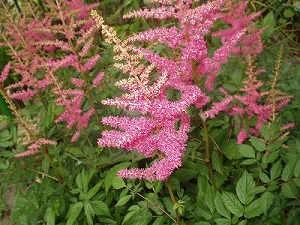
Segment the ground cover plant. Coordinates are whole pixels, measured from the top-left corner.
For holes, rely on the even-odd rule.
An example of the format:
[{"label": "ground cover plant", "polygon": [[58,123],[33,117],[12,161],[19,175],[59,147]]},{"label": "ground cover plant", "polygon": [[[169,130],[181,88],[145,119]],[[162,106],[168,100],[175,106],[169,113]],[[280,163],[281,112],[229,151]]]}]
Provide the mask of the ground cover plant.
[{"label": "ground cover plant", "polygon": [[[300,218],[299,193],[300,182],[299,97],[300,78],[298,30],[299,6],[297,0],[279,4],[274,1],[192,0],[104,1],[100,2],[77,0],[47,0],[30,2],[1,1],[1,45],[0,102],[1,106],[0,127],[0,215],[9,224],[44,224],[48,225],[97,224],[192,224],[199,225],[220,224],[297,224]],[[8,191],[14,192],[13,206],[9,207],[7,196]]]}]

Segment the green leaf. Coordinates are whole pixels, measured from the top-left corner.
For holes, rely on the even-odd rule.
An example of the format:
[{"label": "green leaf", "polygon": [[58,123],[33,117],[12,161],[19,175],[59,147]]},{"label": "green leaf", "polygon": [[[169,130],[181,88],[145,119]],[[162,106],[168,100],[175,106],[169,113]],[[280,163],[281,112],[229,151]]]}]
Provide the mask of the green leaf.
[{"label": "green leaf", "polygon": [[224,203],[222,199],[222,195],[221,194],[217,192],[214,200],[214,203],[216,207],[216,209],[218,212],[219,213],[223,216],[230,220],[231,218],[230,213],[227,208],[226,208]]},{"label": "green leaf", "polygon": [[214,197],[214,193],[212,188],[211,186],[207,186],[206,193],[204,197],[206,205],[209,209],[211,213],[212,214],[213,214],[215,210],[215,206],[213,202]]},{"label": "green leaf", "polygon": [[166,223],[166,221],[165,217],[161,216],[157,217],[152,225],[161,225]]},{"label": "green leaf", "polygon": [[102,182],[97,183],[93,188],[92,188],[87,192],[86,196],[86,200],[88,200],[92,198],[99,190],[102,184]]},{"label": "green leaf", "polygon": [[123,179],[118,177],[114,177],[112,180],[112,185],[114,189],[120,189],[126,186],[126,185]]},{"label": "green leaf", "polygon": [[258,138],[254,136],[251,136],[250,138],[250,142],[251,142],[255,149],[261,152],[266,150],[266,146],[264,142]]},{"label": "green leaf", "polygon": [[282,191],[281,193],[285,196],[283,197],[290,198],[296,198],[298,194],[298,189],[295,183],[295,182],[291,181],[293,182],[284,183],[282,186]]},{"label": "green leaf", "polygon": [[219,154],[214,151],[212,154],[212,165],[213,169],[214,169],[218,172],[222,174],[223,168],[222,162],[222,158]]},{"label": "green leaf", "polygon": [[246,225],[247,224],[247,220],[243,220],[239,222],[238,225]]},{"label": "green leaf", "polygon": [[174,176],[175,177],[181,181],[186,181],[196,177],[198,174],[198,172],[196,170],[188,168],[182,168],[179,170],[175,171]]},{"label": "green leaf", "polygon": [[0,147],[1,147],[5,148],[13,145],[13,142],[11,141],[1,141],[0,143]]},{"label": "green leaf", "polygon": [[102,216],[112,217],[111,216],[110,211],[106,203],[105,203],[101,201],[89,201],[89,202],[92,207],[94,211],[95,215]]},{"label": "green leaf", "polygon": [[66,225],[74,225],[83,208],[83,204],[82,202],[78,202],[74,204],[71,204],[67,214],[68,221],[67,219]]},{"label": "green leaf", "polygon": [[104,188],[106,193],[107,193],[109,189],[112,185],[112,183],[113,177],[114,177],[118,176],[116,175],[117,171],[122,170],[120,169],[124,169],[130,166],[132,164],[129,162],[123,162],[125,163],[121,163],[115,166],[105,173],[104,182]]},{"label": "green leaf", "polygon": [[223,218],[217,218],[216,220],[215,218],[215,223],[218,225],[231,225],[231,221],[227,219]]},{"label": "green leaf", "polygon": [[226,157],[231,160],[235,159],[239,159],[243,157],[242,156],[239,151],[239,145],[235,142],[237,141],[230,141],[225,145],[224,146],[223,150]]},{"label": "green leaf", "polygon": [[239,217],[241,217],[243,214],[243,207],[241,203],[240,203],[238,199],[234,194],[227,192],[223,192],[222,194],[222,198],[227,209],[236,216]]},{"label": "green leaf", "polygon": [[210,220],[212,219],[212,215],[210,211],[203,207],[199,207],[199,211],[197,215],[197,216],[205,218],[205,220]]},{"label": "green leaf", "polygon": [[195,225],[211,225],[211,223],[202,221],[203,222],[199,222],[192,224]]},{"label": "green leaf", "polygon": [[283,181],[287,181],[288,180],[293,176],[294,172],[295,164],[296,166],[296,162],[297,161],[293,160],[288,162],[283,170],[282,175],[281,177]]},{"label": "green leaf", "polygon": [[283,13],[283,16],[286,18],[290,18],[296,15],[295,14],[295,13],[293,9],[291,8],[286,8]]},{"label": "green leaf", "polygon": [[153,219],[152,215],[148,209],[146,208],[142,208],[138,210],[133,217],[132,217],[123,225],[149,225],[151,220]]},{"label": "green leaf", "polygon": [[135,211],[131,211],[129,212],[125,215],[125,216],[123,220],[122,225],[126,223],[126,222],[138,212]]},{"label": "green leaf", "polygon": [[[270,140],[271,137],[269,127],[267,125],[263,124],[260,130],[261,134],[266,141]],[[270,14],[269,12],[268,16]],[[272,14],[273,16],[273,13]]]},{"label": "green leaf", "polygon": [[247,159],[245,160],[240,164],[245,165],[251,165],[256,163],[258,161],[255,159]]},{"label": "green leaf", "polygon": [[46,225],[55,225],[55,213],[51,207],[48,207],[46,210],[45,214],[44,219],[46,223]]},{"label": "green leaf", "polygon": [[261,172],[260,171],[259,176],[261,181],[265,183],[269,183],[271,180],[270,179],[265,173]]},{"label": "green leaf", "polygon": [[267,211],[273,203],[274,199],[274,194],[273,194],[270,192],[267,191],[261,196],[260,201],[261,207],[263,212],[266,213]]},{"label": "green leaf", "polygon": [[253,191],[255,188],[255,183],[252,176],[246,171],[245,171],[242,176],[237,183],[236,189],[237,195],[239,199],[243,204],[247,205],[254,199],[255,195],[253,192]]},{"label": "green leaf", "polygon": [[263,213],[261,209],[261,201],[260,199],[256,199],[256,200],[252,202],[249,206],[246,207],[245,212],[245,218],[249,219],[257,216],[261,214],[262,213]]},{"label": "green leaf", "polygon": [[119,200],[115,206],[115,207],[119,206],[123,206],[124,205],[131,199],[132,195],[126,195],[121,198]]},{"label": "green leaf", "polygon": [[294,176],[297,177],[299,176],[300,172],[300,160],[298,160],[298,162],[296,164],[294,171]]},{"label": "green leaf", "polygon": [[85,204],[84,208],[85,216],[86,216],[88,225],[93,225],[93,218],[95,214],[93,208],[90,204],[89,202]]},{"label": "green leaf", "polygon": [[240,144],[239,147],[239,151],[242,156],[248,158],[255,158],[255,152],[253,148],[251,148],[253,147],[248,145],[242,144]]},{"label": "green leaf", "polygon": [[280,160],[278,161],[272,165],[270,172],[270,177],[272,181],[273,181],[279,177],[281,173],[282,169],[281,161]]},{"label": "green leaf", "polygon": [[262,186],[257,186],[259,187],[255,187],[255,190],[254,188],[253,193],[258,194],[266,191],[266,187]]},{"label": "green leaf", "polygon": [[9,161],[7,160],[4,162],[6,163],[0,162],[0,170],[4,170],[9,168]]}]

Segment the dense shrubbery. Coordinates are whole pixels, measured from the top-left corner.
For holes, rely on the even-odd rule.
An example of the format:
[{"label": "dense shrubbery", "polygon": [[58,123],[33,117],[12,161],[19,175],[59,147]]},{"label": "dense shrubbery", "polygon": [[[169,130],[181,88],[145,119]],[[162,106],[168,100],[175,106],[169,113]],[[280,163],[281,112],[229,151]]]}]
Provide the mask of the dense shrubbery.
[{"label": "dense shrubbery", "polygon": [[[26,3],[2,1],[0,6],[3,17],[1,22],[0,75],[1,110],[0,123],[0,216],[10,218],[10,224],[68,224],[146,224],[193,224],[197,225],[216,224],[297,224],[300,218],[299,196],[300,176],[300,143],[299,136],[300,74],[298,40],[299,2],[290,0],[287,4],[272,1],[194,0],[104,1],[99,4],[78,0],[58,1],[47,0]],[[13,207],[8,208],[6,195],[9,189],[15,192]]]}]

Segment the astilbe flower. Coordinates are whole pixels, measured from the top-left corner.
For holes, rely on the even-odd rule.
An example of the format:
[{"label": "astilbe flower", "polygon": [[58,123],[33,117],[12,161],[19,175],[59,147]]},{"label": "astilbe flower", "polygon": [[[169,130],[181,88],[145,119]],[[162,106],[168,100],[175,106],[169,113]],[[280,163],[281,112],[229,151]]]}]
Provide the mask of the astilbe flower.
[{"label": "astilbe flower", "polygon": [[[96,111],[92,98],[87,100],[85,96],[92,96],[92,84],[94,88],[102,82],[99,75],[93,77],[95,67],[100,58],[99,54],[91,55],[91,49],[93,48],[94,36],[98,30],[93,19],[88,15],[90,10],[96,8],[99,4],[86,5],[83,0],[76,0],[58,1],[46,0],[47,11],[42,15],[38,15],[33,18],[23,14],[17,24],[9,14],[2,37],[11,48],[12,61],[10,68],[13,72],[17,73],[20,77],[19,81],[9,85],[5,88],[10,98],[27,101],[36,99],[36,95],[43,93],[48,87],[55,96],[57,104],[64,107],[65,111],[59,116],[56,122],[61,122],[66,121],[68,130],[72,128],[71,124],[77,124],[75,133],[72,140],[76,140],[75,136],[79,137],[78,133],[82,128],[86,127],[86,123],[82,123],[82,120],[88,120]],[[76,71],[71,79],[74,88],[70,91],[70,82],[63,77],[58,77],[62,70],[70,71],[70,67]],[[82,93],[80,100],[77,98],[76,104],[69,104],[69,96],[64,94],[73,90],[76,93]],[[93,107],[85,112],[80,107],[86,101],[89,101],[89,106]],[[3,10],[7,10],[4,4]]]},{"label": "astilbe flower", "polygon": [[[114,50],[118,55],[114,58],[121,61],[115,64],[122,72],[129,74],[129,78],[118,81],[116,85],[123,88],[128,91],[120,97],[103,100],[102,103],[106,105],[110,105],[129,110],[129,112],[140,112],[140,116],[131,118],[111,116],[102,118],[102,124],[111,126],[117,130],[104,131],[97,143],[101,146],[109,146],[127,149],[129,151],[135,150],[147,157],[153,157],[157,150],[161,158],[157,161],[153,162],[149,168],[141,169],[126,169],[119,171],[118,175],[124,178],[135,178],[151,180],[164,180],[168,178],[175,169],[180,167],[186,144],[190,123],[189,116],[186,109],[193,104],[197,104],[199,108],[206,104],[209,100],[196,85],[186,82],[185,77],[180,75],[177,70],[176,64],[171,60],[164,59],[164,58],[147,66],[141,63],[144,54],[135,54],[135,47],[128,45],[128,41],[122,41],[117,38],[114,30],[104,25],[103,20],[94,10],[92,14],[106,39],[107,42],[114,44]],[[181,92],[181,98],[176,101],[172,101],[167,98],[166,92],[169,88],[177,90]],[[161,73],[152,83],[150,81],[156,67]]]},{"label": "astilbe flower", "polygon": [[[200,109],[210,100],[192,81],[199,76],[206,76],[206,88],[212,91],[214,79],[221,67],[233,53],[238,53],[237,48],[239,43],[246,39],[248,24],[259,14],[254,14],[250,16],[244,16],[245,3],[243,2],[238,12],[239,23],[231,20],[232,14],[231,10],[222,11],[225,5],[225,1],[221,0],[212,1],[193,8],[191,3],[199,1],[183,0],[176,1],[166,0],[152,0],[151,2],[160,7],[153,7],[149,9],[143,9],[127,14],[124,18],[138,17],[160,19],[176,18],[178,25],[168,28],[157,28],[142,32],[123,41],[117,39],[115,31],[103,24],[103,19],[94,12],[92,14],[108,43],[114,43],[114,52],[118,54],[115,59],[121,61],[115,64],[123,73],[128,73],[130,78],[119,81],[116,85],[128,91],[123,96],[102,101],[103,104],[123,108],[132,112],[138,111],[141,115],[137,118],[115,117],[103,118],[102,122],[118,130],[104,131],[97,143],[102,146],[111,146],[126,149],[130,151],[135,150],[147,157],[153,156],[156,150],[162,153],[162,159],[155,162],[147,169],[127,169],[119,172],[119,176],[126,178],[136,178],[152,180],[163,180],[168,178],[175,168],[180,167],[189,128],[189,116],[186,109],[193,104]],[[215,51],[212,57],[209,56],[206,38],[211,33],[211,29],[217,20],[224,19],[224,23],[231,25],[231,28],[211,35],[221,37],[222,45]],[[167,45],[174,53],[174,58],[168,59],[157,54],[146,48],[139,48],[128,44],[136,41],[141,42],[156,42]],[[176,101],[169,100],[166,95],[167,89],[174,89],[181,93],[180,99]],[[222,110],[227,107],[231,100],[229,99],[216,105]],[[155,68],[159,75],[151,85],[150,81]],[[142,62],[144,57],[151,65],[146,67]],[[179,129],[175,128],[177,123],[180,123]],[[254,44],[249,41],[248,45]]]},{"label": "astilbe flower", "polygon": [[[245,128],[246,124],[242,120],[241,127],[237,136],[237,143],[242,144],[250,135],[254,135],[258,134],[262,124],[266,124],[271,118],[274,113],[275,113],[284,106],[289,103],[290,99],[287,95],[283,95],[279,98],[269,98],[274,94],[270,91],[262,91],[261,88],[263,87],[264,83],[258,79],[258,75],[265,71],[261,70],[257,70],[255,71],[251,57],[249,55],[248,60],[248,66],[246,71],[247,79],[243,82],[244,86],[240,90],[241,94],[237,94],[230,96],[225,97],[222,101],[214,103],[211,109],[204,111],[201,115],[203,119],[214,118],[216,114],[222,111],[226,111],[231,117],[238,116],[247,120],[251,120],[252,118],[256,118],[256,125]],[[221,90],[224,94],[228,95],[227,91]]]},{"label": "astilbe flower", "polygon": [[33,155],[39,153],[42,146],[43,145],[56,145],[56,142],[54,141],[43,138],[39,138],[41,139],[37,139],[34,143],[30,144],[25,152],[17,153],[14,157],[18,158]]},{"label": "astilbe flower", "polygon": [[[207,90],[212,91],[214,87],[214,80],[221,68],[221,65],[226,62],[231,55],[236,54],[256,54],[262,51],[262,44],[260,36],[262,30],[255,30],[250,22],[257,17],[260,13],[254,13],[246,16],[244,12],[248,1],[244,1],[240,2],[236,5],[228,1],[221,0],[211,1],[193,8],[191,3],[199,2],[190,0],[168,1],[161,0],[159,1],[149,1],[153,3],[159,3],[159,7],[153,7],[149,9],[142,9],[125,15],[125,18],[137,17],[163,19],[175,18],[178,22],[178,26],[174,26],[169,28],[157,28],[142,32],[129,38],[128,42],[156,42],[167,45],[170,48],[175,50],[177,55],[180,51],[179,57],[173,57],[179,72],[188,79],[196,79],[197,75],[206,77],[205,86]],[[220,37],[222,45],[215,50],[212,56],[209,55],[209,47],[205,38],[210,35],[213,37]],[[216,21],[222,21],[231,28],[210,32]],[[147,55],[150,50],[142,48],[136,51],[145,53],[146,59],[152,62],[152,57]]]}]

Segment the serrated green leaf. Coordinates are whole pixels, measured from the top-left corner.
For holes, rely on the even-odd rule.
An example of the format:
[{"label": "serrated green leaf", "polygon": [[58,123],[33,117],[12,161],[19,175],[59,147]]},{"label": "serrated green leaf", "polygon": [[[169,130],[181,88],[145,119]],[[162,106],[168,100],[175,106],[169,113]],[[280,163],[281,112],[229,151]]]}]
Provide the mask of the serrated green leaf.
[{"label": "serrated green leaf", "polygon": [[205,218],[205,220],[210,220],[212,219],[212,215],[210,211],[203,207],[199,207],[199,211],[197,215],[197,216]]},{"label": "serrated green leaf", "polygon": [[214,152],[212,154],[212,161],[211,159],[213,169],[222,174],[223,165],[222,164],[222,158],[218,153]]},{"label": "serrated green leaf", "polygon": [[123,162],[125,163],[121,163],[115,166],[105,173],[104,182],[104,188],[106,193],[107,193],[109,189],[112,185],[113,176],[114,177],[116,177],[117,171],[122,170],[120,169],[124,169],[130,166],[132,164],[129,162]]},{"label": "serrated green leaf", "polygon": [[253,148],[251,148],[253,147],[248,145],[242,144],[240,144],[239,147],[239,151],[242,156],[248,158],[255,158],[255,152]]},{"label": "serrated green leaf", "polygon": [[223,192],[222,194],[222,198],[227,209],[233,214],[238,217],[241,217],[243,214],[243,207],[241,203],[240,203],[238,199],[234,194],[227,192]]},{"label": "serrated green leaf", "polygon": [[256,199],[256,200],[252,202],[249,206],[246,207],[245,212],[245,218],[249,219],[257,216],[261,214],[262,212],[263,214],[261,207],[261,203],[260,199]]},{"label": "serrated green leaf", "polygon": [[194,225],[211,225],[211,223],[203,221],[201,222],[194,223]]},{"label": "serrated green leaf", "polygon": [[230,220],[231,218],[229,210],[226,208],[222,199],[222,195],[220,193],[216,193],[216,195],[214,201],[216,208],[218,212],[219,213],[223,216]]},{"label": "serrated green leaf", "polygon": [[253,193],[258,194],[263,192],[266,191],[266,187],[262,186],[257,186],[259,187],[255,187],[255,190],[254,188]]},{"label": "serrated green leaf", "polygon": [[1,141],[0,143],[0,147],[1,147],[5,148],[13,145],[13,142],[11,141]]},{"label": "serrated green leaf", "polygon": [[260,201],[261,207],[263,212],[266,213],[267,211],[273,203],[274,199],[274,194],[271,194],[273,193],[266,191],[268,192],[266,192],[261,196]]},{"label": "serrated green leaf", "polygon": [[66,225],[74,225],[83,208],[83,204],[82,202],[78,202],[74,204],[71,204],[67,214],[68,221],[67,219]]},{"label": "serrated green leaf", "polygon": [[247,224],[247,220],[243,220],[239,222],[238,225],[246,225]]},{"label": "serrated green leaf", "polygon": [[237,141],[229,141],[228,144],[225,145],[223,150],[226,157],[231,160],[235,159],[239,159],[243,157],[240,153],[239,150],[239,145],[235,142]]},{"label": "serrated green leaf", "polygon": [[89,202],[92,207],[94,211],[95,215],[102,216],[112,217],[111,216],[110,211],[106,203],[101,201],[89,201]]},{"label": "serrated green leaf", "polygon": [[165,217],[161,216],[157,217],[152,225],[160,225],[165,224],[166,220]]},{"label": "serrated green leaf", "polygon": [[124,196],[118,200],[117,205],[116,203],[115,207],[119,206],[123,206],[124,205],[130,200],[132,196],[130,195],[126,195]]},{"label": "serrated green leaf", "polygon": [[294,169],[296,164],[296,161],[294,160],[289,162],[288,162],[284,168],[282,174],[283,175],[281,177],[283,181],[286,181],[290,179],[290,177],[291,179],[294,173]]},{"label": "serrated green leaf", "polygon": [[210,186],[208,186],[206,190],[206,196],[205,194],[204,198],[206,205],[209,209],[211,213],[212,214],[213,214],[215,210],[215,206],[213,202],[214,197],[214,193],[212,187]]},{"label": "serrated green leaf", "polygon": [[237,195],[239,199],[243,204],[247,205],[254,199],[255,195],[256,194],[252,192],[255,188],[255,183],[252,176],[246,171],[245,171],[242,176],[237,183],[236,189]]},{"label": "serrated green leaf", "polygon": [[289,198],[296,198],[298,194],[299,191],[296,185],[292,180],[291,182],[285,183],[282,185],[282,189],[281,193],[282,193],[284,197]]},{"label": "serrated green leaf", "polygon": [[273,181],[278,178],[281,174],[282,168],[281,162],[280,160],[278,161],[272,165],[270,172],[270,177],[272,181]]},{"label": "serrated green leaf", "polygon": [[269,141],[271,136],[270,133],[270,131],[267,125],[263,124],[260,130],[261,134],[266,141]]},{"label": "serrated green leaf", "polygon": [[92,188],[87,192],[86,196],[86,200],[88,200],[92,198],[99,190],[102,184],[102,182],[97,183],[93,188]]},{"label": "serrated green leaf", "polygon": [[261,181],[265,183],[269,183],[271,180],[270,179],[265,173],[261,172],[260,171],[259,176]]},{"label": "serrated green leaf", "polygon": [[9,168],[9,161],[7,160],[4,162],[6,163],[0,162],[0,170],[4,170]]},{"label": "serrated green leaf", "polygon": [[286,18],[290,18],[294,16],[295,16],[295,11],[291,8],[286,8],[283,13],[283,16]]},{"label": "serrated green leaf", "polygon": [[114,177],[112,180],[112,185],[114,189],[120,189],[126,186],[126,185],[123,179],[118,177]]},{"label": "serrated green leaf", "polygon": [[298,162],[296,164],[294,171],[294,176],[297,177],[299,176],[300,172],[300,160],[298,160]]},{"label": "serrated green leaf", "polygon": [[256,163],[258,161],[255,159],[247,159],[245,160],[240,164],[245,165],[251,165]]},{"label": "serrated green leaf", "polygon": [[48,207],[46,210],[44,218],[45,219],[46,225],[55,225],[55,213],[51,207]]},{"label": "serrated green leaf", "polygon": [[129,212],[125,215],[125,216],[123,220],[122,225],[124,224],[132,217],[136,214],[136,211],[131,211]]},{"label": "serrated green leaf", "polygon": [[216,220],[215,218],[215,223],[218,225],[231,225],[231,221],[227,219],[223,218],[217,218]]},{"label": "serrated green leaf", "polygon": [[264,142],[258,138],[254,136],[251,136],[250,138],[250,142],[251,142],[255,149],[261,152],[266,150],[266,146]]},{"label": "serrated green leaf", "polygon": [[84,206],[84,210],[85,216],[87,220],[88,225],[93,225],[93,218],[95,214],[93,208],[88,201]]}]

